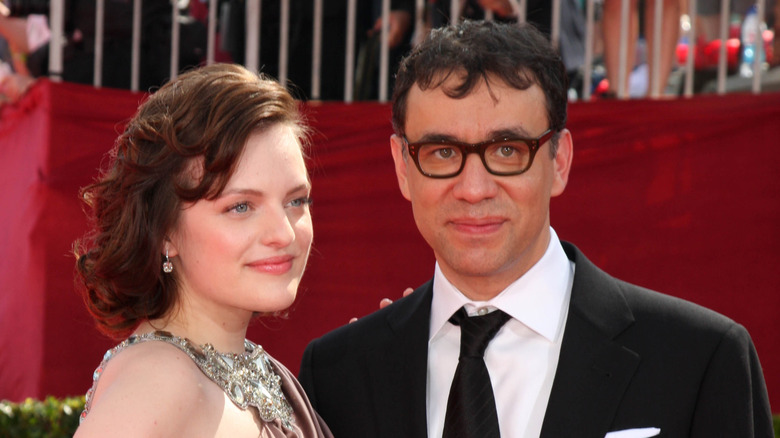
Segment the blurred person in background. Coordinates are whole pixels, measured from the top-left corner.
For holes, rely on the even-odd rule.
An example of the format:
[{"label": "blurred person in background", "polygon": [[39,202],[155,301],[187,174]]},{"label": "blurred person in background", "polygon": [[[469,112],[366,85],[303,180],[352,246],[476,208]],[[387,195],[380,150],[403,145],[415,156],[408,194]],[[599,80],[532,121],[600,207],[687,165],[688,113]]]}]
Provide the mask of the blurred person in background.
[{"label": "blurred person in background", "polygon": [[[378,95],[379,60],[381,19],[381,0],[362,0],[356,3],[355,43],[354,100],[376,99]],[[340,100],[344,98],[346,32],[348,11],[348,0],[324,1],[322,21],[321,48],[320,100]],[[312,0],[290,0],[287,78],[292,92],[300,99],[313,99],[311,86],[314,13]],[[268,0],[261,3],[260,45],[259,50],[260,70],[274,77],[279,76],[279,53],[282,0]],[[392,75],[400,59],[411,47],[414,16],[414,0],[391,0],[389,21],[389,89],[392,89]],[[220,10],[221,35],[224,49],[235,63],[244,63],[246,38],[245,3],[240,0],[225,0]]]},{"label": "blurred person in background", "polygon": [[[486,12],[492,13],[495,20],[502,22],[516,22],[520,13],[518,0],[455,0],[461,3],[458,9],[460,19],[486,19]],[[550,1],[540,0],[528,0],[525,13],[526,21],[534,24],[540,31],[549,36],[551,27],[552,9]],[[451,0],[432,0],[431,5],[431,25],[436,28],[450,24]]]},{"label": "blurred person in background", "polygon": [[[660,51],[660,63],[658,67],[659,91],[662,95],[675,61],[676,48],[679,37],[680,28],[681,0],[629,0],[629,9],[628,46],[625,64],[626,72],[624,84],[619,84],[620,56],[621,16],[622,0],[604,0],[603,19],[604,58],[609,87],[604,97],[629,96],[629,78],[636,63],[637,55],[637,42],[640,32],[639,20],[641,3],[643,7],[644,21],[644,37],[647,47],[647,56],[649,73],[647,83],[647,94],[652,93],[652,86],[654,82],[653,67],[652,61],[656,50]],[[663,1],[660,47],[655,47],[655,14],[654,10],[656,1]]]},{"label": "blurred person in background", "polygon": [[[92,84],[95,57],[96,5],[95,0],[64,0],[64,23],[63,70],[60,77],[65,81]],[[170,75],[171,31],[171,6],[167,0],[144,0],[142,3],[140,89],[144,90],[162,85]],[[102,85],[115,88],[130,88],[133,2],[120,0],[105,0]],[[184,6],[181,21],[181,46],[179,63],[180,71],[200,63],[205,52],[205,29],[198,23],[187,19]],[[49,16],[49,0],[9,0],[5,5],[9,16],[17,20],[37,15]],[[26,67],[31,75],[36,77],[49,75],[49,47],[47,42],[34,49],[29,48],[25,61]]]},{"label": "blurred person in background", "polygon": [[2,41],[2,50],[0,50],[0,103],[14,102],[18,100],[34,82],[27,67],[27,58],[29,54],[45,44],[48,40],[50,34],[45,16],[31,15],[25,18],[12,17],[10,9],[4,4],[0,2],[0,41]]}]

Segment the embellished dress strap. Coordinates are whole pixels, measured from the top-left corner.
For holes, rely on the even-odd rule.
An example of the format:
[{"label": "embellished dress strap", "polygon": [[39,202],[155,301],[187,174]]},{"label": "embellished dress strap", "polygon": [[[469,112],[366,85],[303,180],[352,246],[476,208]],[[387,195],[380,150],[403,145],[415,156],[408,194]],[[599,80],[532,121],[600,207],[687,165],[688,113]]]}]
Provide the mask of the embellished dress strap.
[{"label": "embellished dress strap", "polygon": [[93,384],[86,396],[85,408],[80,417],[80,422],[85,419],[91,407],[92,398],[101,374],[110,360],[117,354],[128,347],[146,341],[162,341],[175,346],[189,356],[206,376],[219,386],[236,406],[243,410],[251,406],[257,410],[263,421],[268,422],[278,419],[287,430],[292,430],[294,420],[292,408],[286,399],[282,390],[279,376],[274,372],[269,358],[261,347],[248,340],[244,341],[245,352],[241,354],[228,354],[217,352],[211,344],[198,346],[186,338],[177,337],[166,331],[156,331],[139,335],[133,335],[106,352],[100,364],[93,374]]}]

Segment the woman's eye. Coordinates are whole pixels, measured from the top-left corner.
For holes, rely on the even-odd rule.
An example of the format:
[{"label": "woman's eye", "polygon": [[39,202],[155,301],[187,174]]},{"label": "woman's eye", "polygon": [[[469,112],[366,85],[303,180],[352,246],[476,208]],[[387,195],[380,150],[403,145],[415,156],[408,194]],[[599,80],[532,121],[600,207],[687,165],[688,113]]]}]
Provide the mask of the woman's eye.
[{"label": "woman's eye", "polygon": [[306,205],[310,205],[312,203],[312,199],[311,198],[307,196],[308,197],[304,197],[293,199],[295,200],[290,201],[289,205],[292,207],[301,207]]},{"label": "woman's eye", "polygon": [[249,207],[247,202],[243,202],[238,204],[237,204],[230,208],[230,212],[231,211],[238,213],[245,213],[247,212]]}]

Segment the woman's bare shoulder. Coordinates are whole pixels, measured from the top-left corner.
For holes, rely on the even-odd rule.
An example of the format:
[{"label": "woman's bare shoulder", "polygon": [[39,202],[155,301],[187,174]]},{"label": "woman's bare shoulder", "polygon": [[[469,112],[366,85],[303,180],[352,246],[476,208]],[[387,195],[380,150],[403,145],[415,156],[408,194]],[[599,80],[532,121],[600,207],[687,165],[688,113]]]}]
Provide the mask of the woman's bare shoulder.
[{"label": "woman's bare shoulder", "polygon": [[[163,342],[150,341],[134,345],[119,352],[106,364],[94,393],[89,413],[77,432],[76,437],[101,436],[168,436],[193,435],[212,436],[217,427],[224,404],[223,392],[205,376],[194,362],[185,353],[174,346]],[[194,430],[193,434],[183,432]]]}]

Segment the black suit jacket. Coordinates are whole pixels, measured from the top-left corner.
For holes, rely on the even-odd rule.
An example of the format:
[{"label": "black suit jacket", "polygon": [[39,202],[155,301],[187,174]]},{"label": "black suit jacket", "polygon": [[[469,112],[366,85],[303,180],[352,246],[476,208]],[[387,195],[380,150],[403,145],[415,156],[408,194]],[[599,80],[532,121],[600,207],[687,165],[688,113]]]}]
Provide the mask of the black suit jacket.
[{"label": "black suit jacket", "polygon": [[[602,272],[571,244],[563,243],[568,257],[576,263],[571,300],[559,361],[542,429],[541,437],[604,437],[608,431],[655,426],[661,429],[660,437],[773,437],[771,415],[764,379],[752,341],[744,327],[721,315],[691,303],[625,283]],[[304,354],[299,378],[313,404],[337,438],[387,437],[398,438],[426,437],[426,394],[427,348],[433,282],[426,283],[409,296],[385,308],[309,343]]]}]

